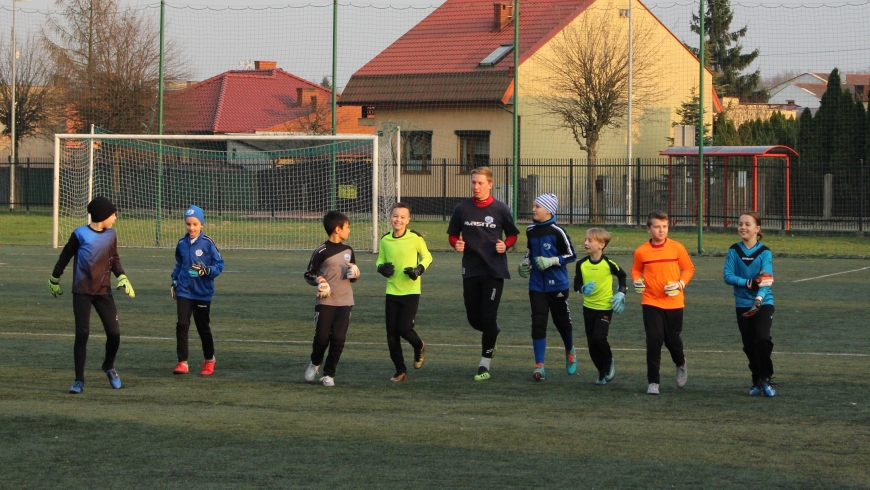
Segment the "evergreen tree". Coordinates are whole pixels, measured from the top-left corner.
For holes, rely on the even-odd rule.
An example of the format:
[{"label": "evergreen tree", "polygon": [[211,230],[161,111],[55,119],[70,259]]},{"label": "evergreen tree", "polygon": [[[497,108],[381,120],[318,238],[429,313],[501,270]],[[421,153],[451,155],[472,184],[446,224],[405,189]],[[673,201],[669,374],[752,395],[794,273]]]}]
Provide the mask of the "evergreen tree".
[{"label": "evergreen tree", "polygon": [[713,144],[719,146],[737,146],[742,145],[737,129],[733,121],[727,118],[726,112],[722,112],[716,115],[713,125]]},{"label": "evergreen tree", "polygon": [[[744,54],[739,41],[746,35],[748,27],[731,32],[730,27],[733,17],[729,0],[709,0],[705,16],[705,64],[714,74],[714,85],[720,96],[738,97],[742,101],[767,101],[767,91],[758,88],[762,78],[759,70],[746,74],[740,74],[759,56],[759,49]],[[700,35],[700,19],[698,15],[692,15],[691,31]],[[700,49],[690,48],[698,57]]]},{"label": "evergreen tree", "polygon": [[324,76],[320,84],[323,87],[331,90],[332,88],[330,81],[330,79],[328,76]]},{"label": "evergreen tree", "polygon": [[[672,126],[682,125],[695,127],[696,138],[695,145],[700,141],[697,129],[699,125],[699,115],[700,97],[693,86],[690,93],[690,100],[684,101],[676,111],[676,115],[680,118],[679,121],[673,122]],[[710,132],[710,124],[704,124],[704,142],[706,146],[712,144],[712,138],[709,136]]]},{"label": "evergreen tree", "polygon": [[795,149],[798,153],[802,162],[814,162],[818,159],[815,147],[815,128],[813,115],[809,108],[805,108],[799,118],[799,133]]}]

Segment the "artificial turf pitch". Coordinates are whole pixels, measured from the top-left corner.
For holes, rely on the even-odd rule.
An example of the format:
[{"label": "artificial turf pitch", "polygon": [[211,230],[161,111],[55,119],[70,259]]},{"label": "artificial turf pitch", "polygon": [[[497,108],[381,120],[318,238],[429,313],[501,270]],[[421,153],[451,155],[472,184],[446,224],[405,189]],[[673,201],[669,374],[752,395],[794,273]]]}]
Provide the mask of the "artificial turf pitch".
[{"label": "artificial turf pitch", "polygon": [[[65,295],[54,300],[44,286],[60,251],[46,247],[0,247],[0,488],[639,488],[870,488],[870,342],[867,270],[800,282],[793,281],[868,267],[865,260],[775,258],[774,357],[778,396],[749,398],[750,379],[735,322],[731,289],[721,281],[722,257],[692,257],[698,270],[688,288],[684,334],[690,381],[684,389],[675,388],[669,355],[663,350],[662,395],[646,396],[644,337],[638,295],[630,292],[625,313],[616,317],[609,333],[618,370],[615,381],[600,387],[585,348],[579,298],[571,293],[580,366],[576,376],[566,376],[559,334],[550,326],[546,381],[534,382],[526,282],[516,276],[506,284],[499,319],[502,331],[489,382],[473,382],[479,356],[479,336],[467,325],[462,304],[458,253],[438,253],[425,275],[417,329],[427,344],[427,363],[404,383],[393,384],[383,325],[384,279],[374,271],[375,255],[357,254],[363,275],[354,287],[356,300],[346,347],[333,388],[305,384],[301,379],[310,354],[314,290],[301,278],[310,254],[301,252],[224,251],[227,270],[217,281],[211,317],[218,359],[214,377],[194,375],[200,348],[198,336],[191,332],[191,374],[173,377],[175,307],[168,293],[173,250],[120,249],[121,260],[136,291],[135,299],[116,293],[123,339],[116,364],[125,387],[113,391],[99,369],[105,336],[93,314],[84,394],[67,394],[73,379],[70,265],[62,281]],[[630,256],[612,256],[623,268],[630,268]],[[509,257],[513,271],[522,257],[514,252]]]}]

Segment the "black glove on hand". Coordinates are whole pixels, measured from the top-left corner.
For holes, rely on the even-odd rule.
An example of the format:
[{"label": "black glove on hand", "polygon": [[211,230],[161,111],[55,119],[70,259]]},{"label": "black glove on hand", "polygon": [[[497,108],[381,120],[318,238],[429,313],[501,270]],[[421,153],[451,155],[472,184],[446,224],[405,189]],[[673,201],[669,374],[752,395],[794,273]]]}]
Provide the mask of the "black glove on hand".
[{"label": "black glove on hand", "polygon": [[391,262],[387,262],[382,264],[377,267],[377,272],[383,276],[389,278],[394,274],[395,270],[394,266]]},{"label": "black glove on hand", "polygon": [[425,270],[425,269],[422,265],[418,265],[414,268],[408,267],[404,269],[404,273],[408,275],[412,280],[417,280],[419,276],[421,276]]}]

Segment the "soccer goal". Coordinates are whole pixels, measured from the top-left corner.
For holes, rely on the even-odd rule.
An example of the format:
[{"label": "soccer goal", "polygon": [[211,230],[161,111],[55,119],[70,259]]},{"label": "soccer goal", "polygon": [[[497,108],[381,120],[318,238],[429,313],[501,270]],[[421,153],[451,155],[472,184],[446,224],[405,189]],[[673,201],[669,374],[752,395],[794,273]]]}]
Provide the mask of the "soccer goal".
[{"label": "soccer goal", "polygon": [[191,203],[202,207],[206,214],[205,233],[214,238],[220,247],[234,249],[312,250],[326,239],[321,217],[331,209],[348,214],[352,231],[348,243],[356,249],[376,251],[381,232],[388,231],[387,211],[396,199],[396,168],[391,151],[379,151],[379,144],[389,146],[389,138],[352,134],[331,136],[258,134],[254,135],[167,135],[59,134],[55,136],[53,247],[61,246],[75,228],[89,222],[86,205],[95,196],[106,196],[117,205],[119,218],[115,226],[120,246],[172,248],[185,233],[182,216]]}]

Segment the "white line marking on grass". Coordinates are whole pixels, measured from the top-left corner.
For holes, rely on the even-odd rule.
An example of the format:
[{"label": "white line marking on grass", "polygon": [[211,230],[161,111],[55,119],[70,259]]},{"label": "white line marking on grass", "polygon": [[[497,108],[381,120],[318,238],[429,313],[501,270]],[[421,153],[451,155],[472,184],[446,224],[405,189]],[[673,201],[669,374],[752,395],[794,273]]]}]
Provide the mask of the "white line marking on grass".
[{"label": "white line marking on grass", "polygon": [[[268,344],[311,345],[311,340],[272,340],[250,339],[215,339],[214,342],[250,344]],[[786,355],[798,355],[832,357],[870,357],[870,354],[854,353],[793,352],[774,351],[773,354]],[[17,336],[62,337],[74,338],[74,334],[39,333],[21,332],[0,332],[0,335]],[[175,341],[176,337],[154,337],[122,335],[122,339],[131,339],[151,341]],[[735,354],[744,355],[743,351],[715,350],[687,350],[688,353],[723,354]],[[468,348],[480,348],[480,344],[459,344],[437,343],[427,343],[427,345],[443,347]],[[532,345],[499,345],[498,348],[515,349],[531,349]],[[645,348],[613,348],[614,351],[631,352],[646,352]],[[383,342],[349,342],[345,345],[383,345]],[[565,348],[553,346],[546,349],[553,350],[561,350]]]},{"label": "white line marking on grass", "polygon": [[815,277],[795,280],[791,282],[795,283],[807,281],[824,278],[855,272],[861,271],[865,270],[870,269],[870,266],[857,269],[829,274]]}]

